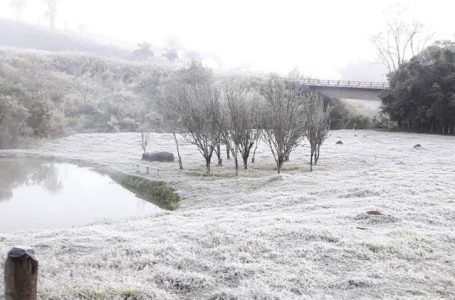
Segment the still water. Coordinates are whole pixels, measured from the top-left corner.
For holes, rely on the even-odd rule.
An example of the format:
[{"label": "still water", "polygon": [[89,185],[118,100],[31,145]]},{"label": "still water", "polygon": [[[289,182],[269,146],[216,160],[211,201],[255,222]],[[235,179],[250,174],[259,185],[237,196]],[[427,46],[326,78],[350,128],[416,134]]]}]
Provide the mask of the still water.
[{"label": "still water", "polygon": [[116,219],[137,216],[149,215],[160,210],[157,206],[141,199],[112,180],[109,176],[100,174],[88,168],[78,166],[73,164],[52,162],[35,159],[25,159],[0,159],[0,232],[10,232],[22,230],[52,228],[60,228],[86,224],[105,219]]}]

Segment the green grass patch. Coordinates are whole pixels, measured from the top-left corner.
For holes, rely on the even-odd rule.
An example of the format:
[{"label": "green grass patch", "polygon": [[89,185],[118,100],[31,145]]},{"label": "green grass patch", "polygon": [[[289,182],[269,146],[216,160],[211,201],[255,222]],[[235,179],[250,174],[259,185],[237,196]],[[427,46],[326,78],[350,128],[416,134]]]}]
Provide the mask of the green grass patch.
[{"label": "green grass patch", "polygon": [[170,210],[174,210],[178,208],[180,204],[180,198],[175,191],[164,182],[160,181],[152,181],[142,177],[126,174],[109,172],[109,176],[115,181],[125,188],[136,194],[139,197],[145,200],[155,204],[160,207],[164,209]]}]

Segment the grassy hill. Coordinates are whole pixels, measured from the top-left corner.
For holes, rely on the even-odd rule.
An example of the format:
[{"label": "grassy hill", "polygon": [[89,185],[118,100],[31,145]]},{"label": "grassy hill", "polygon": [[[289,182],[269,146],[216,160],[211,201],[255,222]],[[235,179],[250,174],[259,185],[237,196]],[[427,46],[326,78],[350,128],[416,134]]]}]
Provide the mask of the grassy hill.
[{"label": "grassy hill", "polygon": [[57,31],[52,31],[44,27],[34,25],[5,19],[0,19],[0,45],[12,47],[38,49],[52,51],[65,51],[80,52],[110,57],[126,58],[131,55],[131,51],[114,45],[106,44],[101,43],[92,39],[82,37],[76,33]]},{"label": "grassy hill", "polygon": [[151,94],[161,81],[170,71],[180,66],[158,59],[147,62],[135,62],[92,55],[66,52],[58,53],[39,50],[23,50],[8,48],[0,48],[0,148],[13,146],[28,137],[52,137],[77,132],[109,132],[137,130],[144,119],[154,115],[151,105]]}]

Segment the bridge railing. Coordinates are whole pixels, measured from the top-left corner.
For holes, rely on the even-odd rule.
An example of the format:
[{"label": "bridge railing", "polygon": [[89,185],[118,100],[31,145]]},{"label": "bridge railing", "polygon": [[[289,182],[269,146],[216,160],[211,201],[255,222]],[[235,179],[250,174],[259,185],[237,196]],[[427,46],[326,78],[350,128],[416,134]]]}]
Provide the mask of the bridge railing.
[{"label": "bridge railing", "polygon": [[389,87],[389,84],[386,82],[370,82],[358,81],[336,80],[329,80],[315,79],[305,78],[307,79],[298,80],[302,83],[309,86],[337,87],[359,88],[362,89],[385,89]]}]

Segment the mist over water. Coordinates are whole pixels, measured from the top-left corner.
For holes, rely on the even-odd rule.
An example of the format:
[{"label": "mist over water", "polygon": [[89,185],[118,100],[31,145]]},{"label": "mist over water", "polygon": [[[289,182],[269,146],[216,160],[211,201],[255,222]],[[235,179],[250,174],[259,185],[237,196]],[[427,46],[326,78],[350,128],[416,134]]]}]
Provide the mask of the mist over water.
[{"label": "mist over water", "polygon": [[105,219],[117,219],[138,216],[145,216],[161,210],[157,207],[146,201],[136,197],[133,193],[123,188],[106,175],[102,175],[92,170],[67,163],[56,163],[30,159],[5,159],[0,161],[0,232],[8,232],[26,230],[52,228],[61,228],[84,225]]}]

